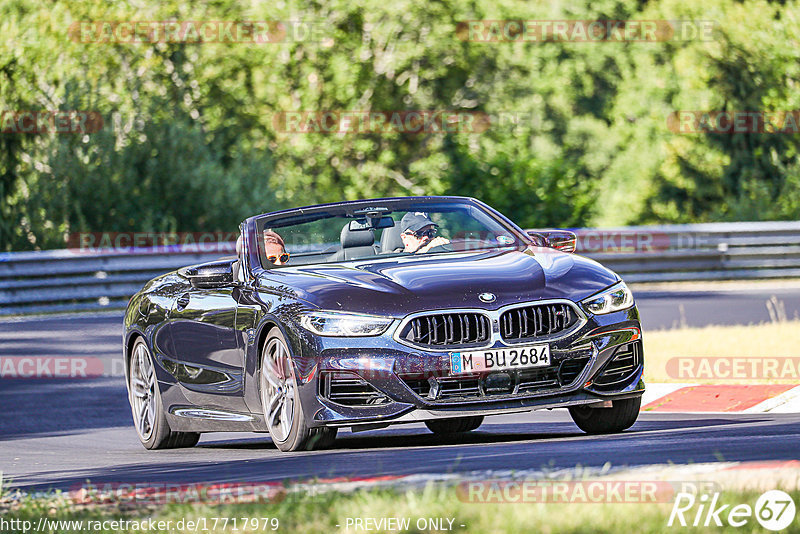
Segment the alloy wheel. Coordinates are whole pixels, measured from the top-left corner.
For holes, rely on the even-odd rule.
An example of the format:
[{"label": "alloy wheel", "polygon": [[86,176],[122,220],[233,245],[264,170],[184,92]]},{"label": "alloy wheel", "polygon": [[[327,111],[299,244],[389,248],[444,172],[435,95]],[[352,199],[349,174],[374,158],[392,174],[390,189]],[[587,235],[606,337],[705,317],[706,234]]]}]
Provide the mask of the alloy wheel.
[{"label": "alloy wheel", "polygon": [[136,428],[142,441],[148,441],[154,429],[156,409],[155,403],[156,395],[156,382],[155,373],[149,353],[144,343],[138,343],[130,362],[130,385],[132,413]]},{"label": "alloy wheel", "polygon": [[283,341],[277,338],[271,338],[265,346],[262,358],[261,375],[261,391],[264,413],[271,437],[274,441],[283,442],[289,438],[294,422],[296,383],[288,350]]}]

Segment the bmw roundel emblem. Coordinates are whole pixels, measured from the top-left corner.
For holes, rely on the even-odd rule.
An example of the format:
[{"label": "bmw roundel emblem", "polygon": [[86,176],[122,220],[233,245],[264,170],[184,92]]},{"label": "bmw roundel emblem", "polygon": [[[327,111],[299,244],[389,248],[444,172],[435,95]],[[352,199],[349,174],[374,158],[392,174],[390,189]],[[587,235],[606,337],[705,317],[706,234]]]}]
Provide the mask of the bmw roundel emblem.
[{"label": "bmw roundel emblem", "polygon": [[493,302],[496,300],[496,296],[492,293],[488,292],[484,292],[479,295],[479,299],[483,302],[488,303]]}]

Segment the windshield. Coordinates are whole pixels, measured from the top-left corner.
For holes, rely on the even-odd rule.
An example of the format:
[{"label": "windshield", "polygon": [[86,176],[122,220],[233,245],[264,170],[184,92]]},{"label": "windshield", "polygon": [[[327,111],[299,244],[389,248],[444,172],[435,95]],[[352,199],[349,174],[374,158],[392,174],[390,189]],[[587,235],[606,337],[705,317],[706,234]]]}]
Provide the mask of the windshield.
[{"label": "windshield", "polygon": [[466,202],[446,202],[387,200],[374,202],[298,210],[276,215],[266,215],[257,221],[259,252],[264,268],[369,260],[409,255],[430,255],[498,248],[527,246],[510,227],[496,217],[473,204]]}]

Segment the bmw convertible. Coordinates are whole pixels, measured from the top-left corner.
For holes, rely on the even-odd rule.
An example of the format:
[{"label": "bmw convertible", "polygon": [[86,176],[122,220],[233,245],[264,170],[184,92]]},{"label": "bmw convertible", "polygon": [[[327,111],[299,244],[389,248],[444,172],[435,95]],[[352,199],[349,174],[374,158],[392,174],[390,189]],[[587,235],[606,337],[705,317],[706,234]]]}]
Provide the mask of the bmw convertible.
[{"label": "bmw convertible", "polygon": [[413,197],[341,202],[273,212],[248,218],[241,224],[236,256],[180,269],[152,279],[129,302],[124,320],[123,349],[129,400],[138,437],[147,449],[192,447],[204,432],[233,431],[266,432],[281,451],[307,450],[331,446],[340,427],[355,431],[381,428],[394,424],[423,422],[430,431],[453,438],[478,428],[486,416],[565,407],[578,427],[588,433],[618,433],[630,427],[637,418],[644,389],[640,318],[631,292],[617,274],[592,260],[575,254],[575,234],[561,230],[525,231],[494,209],[476,199],[457,197]]}]

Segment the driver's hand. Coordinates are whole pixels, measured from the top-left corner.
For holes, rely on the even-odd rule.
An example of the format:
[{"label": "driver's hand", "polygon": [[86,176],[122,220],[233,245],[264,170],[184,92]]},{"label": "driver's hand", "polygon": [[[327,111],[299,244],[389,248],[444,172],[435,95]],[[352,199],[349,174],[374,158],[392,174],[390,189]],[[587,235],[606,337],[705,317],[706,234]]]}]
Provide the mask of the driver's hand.
[{"label": "driver's hand", "polygon": [[435,247],[445,245],[451,242],[447,239],[441,236],[437,236],[427,244],[419,249],[416,253],[426,252]]}]

